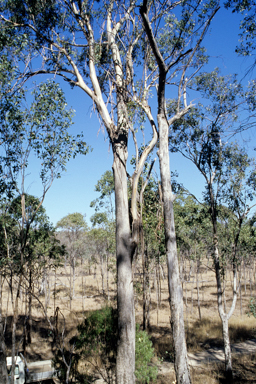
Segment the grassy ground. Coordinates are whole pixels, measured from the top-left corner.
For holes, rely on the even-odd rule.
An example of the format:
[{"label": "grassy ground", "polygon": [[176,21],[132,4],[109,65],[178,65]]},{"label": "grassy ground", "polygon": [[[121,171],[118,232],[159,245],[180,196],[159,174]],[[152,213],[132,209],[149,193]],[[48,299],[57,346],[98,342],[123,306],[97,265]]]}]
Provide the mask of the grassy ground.
[{"label": "grassy ground", "polygon": [[[221,324],[217,310],[215,280],[214,273],[206,268],[201,275],[200,290],[200,301],[201,321],[199,318],[196,283],[192,276],[189,282],[183,284],[184,294],[184,314],[187,338],[188,352],[198,352],[210,347],[223,345],[222,338]],[[67,340],[75,334],[77,325],[81,322],[89,311],[101,308],[106,302],[106,295],[102,296],[101,283],[101,277],[98,270],[94,275],[87,276],[83,275],[83,282],[80,267],[75,287],[75,295],[70,306],[69,291],[69,274],[64,269],[59,271],[56,276],[52,275],[50,279],[51,293],[51,298],[47,308],[48,319],[53,322],[55,310],[59,306],[59,328],[64,331]],[[174,360],[170,322],[170,313],[167,283],[166,279],[162,281],[161,302],[157,307],[156,301],[157,295],[152,281],[151,291],[150,336],[154,346],[157,360],[167,365]],[[33,300],[33,324],[32,345],[28,347],[26,353],[29,361],[52,358],[54,349],[53,336],[49,324],[45,319],[38,300]],[[247,316],[247,311],[250,295],[254,286],[247,284],[242,291],[242,300],[239,299],[234,315],[230,318],[230,335],[231,343],[256,338],[256,319]],[[255,355],[233,357],[234,383],[256,383],[256,370]],[[193,384],[205,384],[226,383],[223,364],[212,364],[206,367],[191,369]],[[10,295],[6,286],[3,292],[3,312],[8,314],[7,321],[6,341],[10,354],[10,339],[11,309]],[[170,369],[163,374],[159,374],[157,384],[169,384],[175,382],[174,372]],[[19,336],[22,335],[25,318],[25,293],[20,300]],[[137,323],[142,323],[142,308],[141,293],[137,292],[135,297],[136,307],[136,319]],[[231,304],[231,284],[226,285],[226,305],[228,309]],[[113,304],[115,300],[115,284],[113,278],[110,287],[110,300]],[[41,303],[45,307],[45,296],[40,296]],[[53,290],[55,286],[55,300],[53,300]],[[22,351],[22,344],[17,348]]]}]

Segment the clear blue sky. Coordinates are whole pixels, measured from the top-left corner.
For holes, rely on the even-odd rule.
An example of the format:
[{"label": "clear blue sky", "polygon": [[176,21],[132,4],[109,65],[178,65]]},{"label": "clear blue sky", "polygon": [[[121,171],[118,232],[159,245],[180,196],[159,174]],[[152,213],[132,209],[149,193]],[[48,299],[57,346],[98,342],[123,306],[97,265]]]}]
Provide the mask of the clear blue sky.
[{"label": "clear blue sky", "polygon": [[[72,91],[69,86],[61,83],[65,92],[68,104],[76,110],[76,114],[72,131],[75,133],[84,132],[85,140],[94,150],[85,156],[78,156],[75,160],[71,160],[67,166],[67,171],[62,175],[61,179],[55,180],[47,195],[43,204],[52,223],[56,225],[57,221],[69,213],[78,212],[86,215],[88,224],[90,216],[95,212],[89,206],[91,201],[97,197],[97,195],[94,190],[95,185],[103,173],[107,170],[111,169],[112,163],[112,153],[106,133],[100,129],[98,120],[92,109],[92,104],[90,99],[79,89],[75,88]],[[217,15],[212,23],[211,28],[204,43],[211,58],[206,70],[212,70],[217,66],[220,68],[223,74],[234,73],[238,73],[241,78],[252,62],[251,59],[239,58],[235,51],[238,40],[239,26],[239,20],[237,15],[225,10],[221,10]],[[192,164],[177,154],[171,154],[170,165],[172,171],[177,170],[179,174],[179,181],[194,194],[200,198],[204,185],[202,177]],[[40,181],[37,178],[39,171],[37,162],[33,158],[28,171],[32,173],[26,177],[26,192],[40,197],[41,189]],[[158,170],[158,163],[156,162],[155,169]],[[132,145],[132,138],[130,141]]]}]

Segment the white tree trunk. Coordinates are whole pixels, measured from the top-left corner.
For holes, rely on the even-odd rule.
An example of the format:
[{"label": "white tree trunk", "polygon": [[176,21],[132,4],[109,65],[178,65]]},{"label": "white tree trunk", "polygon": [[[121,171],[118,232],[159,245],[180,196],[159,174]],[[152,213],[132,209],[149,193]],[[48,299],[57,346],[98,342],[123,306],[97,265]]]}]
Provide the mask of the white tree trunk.
[{"label": "white tree trunk", "polygon": [[118,319],[118,337],[117,354],[116,371],[118,384],[131,384],[135,383],[135,325],[134,302],[133,288],[132,265],[132,260],[134,249],[131,239],[127,193],[127,177],[125,163],[126,165],[126,152],[119,148],[122,145],[118,144],[113,146],[114,158],[113,168],[114,172],[115,188],[116,218],[116,246],[117,268],[117,297]]},{"label": "white tree trunk", "polygon": [[167,256],[168,276],[169,294],[170,298],[171,316],[171,321],[175,352],[175,367],[177,384],[190,384],[191,382],[187,353],[184,324],[183,305],[183,294],[179,274],[179,270],[177,250],[173,206],[174,196],[172,192],[169,159],[168,136],[169,128],[167,120],[165,117],[158,114],[159,140],[159,155],[161,179],[163,196],[164,210],[165,237]]}]

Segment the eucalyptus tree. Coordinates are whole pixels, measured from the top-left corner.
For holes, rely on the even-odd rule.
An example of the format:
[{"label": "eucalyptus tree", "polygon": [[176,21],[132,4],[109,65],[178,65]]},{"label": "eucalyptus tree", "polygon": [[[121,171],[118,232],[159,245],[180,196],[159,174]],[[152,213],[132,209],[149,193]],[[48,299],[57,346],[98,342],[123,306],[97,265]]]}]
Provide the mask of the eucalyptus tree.
[{"label": "eucalyptus tree", "polygon": [[[159,13],[159,8],[144,0],[140,11],[148,42],[148,52],[151,57],[150,65],[155,65],[157,98],[157,120],[152,117],[151,110],[144,109],[151,124],[158,127],[159,141],[159,159],[163,198],[165,236],[167,256],[168,275],[172,330],[175,350],[175,367],[177,383],[190,383],[191,381],[188,363],[185,336],[183,309],[183,296],[179,273],[173,209],[174,195],[172,191],[169,164],[168,137],[169,127],[176,121],[187,114],[192,107],[192,103],[188,104],[187,95],[187,88],[191,80],[207,60],[201,45],[203,39],[214,16],[219,9],[219,2],[183,2],[179,8],[180,3],[170,3],[168,12],[163,15],[165,19],[164,28],[161,32],[161,38],[157,34],[159,25],[154,16]],[[166,107],[166,94],[168,85],[177,89],[177,103],[169,119]],[[144,104],[149,105],[143,99]]]},{"label": "eucalyptus tree", "polygon": [[99,197],[98,197],[90,203],[90,207],[94,208],[95,212],[90,219],[93,228],[90,232],[91,242],[95,252],[100,260],[102,283],[102,291],[105,295],[105,273],[106,271],[107,289],[107,294],[108,300],[110,299],[109,282],[109,276],[111,256],[114,256],[116,248],[115,232],[114,217],[115,213],[114,200],[114,176],[112,171],[107,170],[100,178],[95,186],[95,192],[101,193]]},{"label": "eucalyptus tree", "polygon": [[[208,216],[208,208],[205,204],[201,204],[196,198],[188,193],[188,191],[181,191],[177,196],[174,203],[174,214],[176,227],[177,245],[181,265],[180,269],[182,272],[182,287],[185,282],[186,304],[186,312],[187,310],[187,281],[190,281],[191,275],[193,272],[193,265],[196,264],[195,270],[196,274],[197,300],[199,319],[201,321],[201,311],[199,289],[199,273],[203,257],[208,257],[211,246],[211,222]],[[190,267],[188,274],[186,266],[188,260]],[[191,294],[191,299],[194,287],[192,283]],[[193,307],[193,300],[192,302],[192,309]]]},{"label": "eucalyptus tree", "polygon": [[[132,58],[137,56],[138,43],[142,33],[136,12],[136,2],[128,1],[121,5],[113,1],[103,2],[100,8],[98,2],[53,1],[44,3],[37,1],[33,3],[26,1],[7,1],[2,4],[2,30],[12,29],[14,35],[26,33],[27,42],[26,51],[28,60],[30,52],[38,58],[37,63],[41,60],[42,66],[33,70],[30,65],[25,68],[27,77],[40,73],[51,73],[62,77],[69,82],[71,86],[78,86],[88,95],[108,133],[113,152],[114,160],[113,165],[115,184],[116,228],[118,289],[119,337],[117,359],[117,379],[119,383],[133,383],[135,379],[134,373],[135,365],[135,327],[132,280],[132,259],[137,244],[138,230],[136,223],[137,217],[136,207],[132,210],[134,224],[132,233],[130,232],[127,190],[127,176],[126,163],[128,154],[127,149],[129,130],[129,108],[131,79],[133,75],[131,66]],[[142,165],[147,155],[152,149],[157,139],[156,132],[153,128],[153,137],[149,144],[144,150],[135,170],[140,175]],[[136,194],[137,177],[134,177],[134,194]]]},{"label": "eucalyptus tree", "polygon": [[[241,86],[233,76],[222,77],[216,69],[213,73],[207,73],[197,77],[194,83],[208,102],[191,110],[187,115],[174,123],[169,136],[171,151],[178,151],[186,158],[193,162],[205,179],[206,187],[204,194],[204,202],[209,208],[209,213],[212,224],[212,254],[216,277],[218,310],[222,322],[225,356],[225,361],[227,376],[232,376],[232,365],[228,326],[228,322],[235,308],[237,297],[237,246],[243,222],[254,205],[253,200],[255,196],[255,160],[250,159],[246,151],[235,143],[229,143],[228,136],[235,131],[236,126],[240,127],[239,114],[248,100],[248,93],[243,91]],[[223,305],[222,270],[219,244],[219,236],[218,221],[220,217],[221,207],[224,205],[230,210],[236,223],[232,243],[232,254],[231,261],[233,272],[233,297],[232,304],[227,314]],[[172,101],[169,106],[171,111],[173,107]],[[250,99],[256,96],[250,93]]]},{"label": "eucalyptus tree", "polygon": [[[159,127],[161,168],[165,162],[166,166],[162,173],[162,184],[165,210],[172,205],[172,196],[166,195],[166,190],[170,191],[169,159],[162,160],[162,142],[167,143],[164,156],[168,156],[168,135],[162,140],[162,122],[167,122],[166,127],[174,120],[187,112],[191,108],[186,103],[186,88],[188,80],[194,71],[207,60],[199,54],[201,42],[218,7],[217,2],[153,2],[149,11],[146,0],[141,8],[142,23],[138,13],[140,2],[129,0],[121,3],[113,0],[99,2],[95,1],[86,2],[70,0],[52,1],[47,2],[13,1],[6,0],[1,3],[2,11],[1,17],[3,34],[11,30],[13,35],[23,35],[26,43],[24,58],[25,60],[20,76],[24,79],[39,74],[59,75],[71,85],[79,87],[91,100],[101,122],[107,130],[113,153],[113,166],[115,186],[116,228],[117,282],[119,340],[117,346],[117,382],[121,383],[134,383],[135,351],[135,328],[132,277],[132,259],[139,240],[139,216],[137,206],[137,194],[138,184],[145,160],[157,141],[157,124]],[[170,292],[176,353],[176,362],[177,382],[190,382],[188,371],[181,312],[182,294],[177,278],[177,260],[174,242],[173,223],[168,223],[168,217],[172,217],[171,212],[165,211],[169,267],[175,261],[175,269],[170,268]],[[180,101],[184,98],[184,108],[178,108],[171,121],[166,120],[164,92],[168,71],[172,80],[179,75],[179,86],[172,86]],[[132,230],[130,230],[127,190],[127,175],[128,139],[130,130],[135,143],[136,158],[135,171],[130,178],[132,186],[131,208]],[[148,118],[152,134],[142,152],[138,150],[136,130],[133,125],[137,115],[144,115]],[[158,88],[158,124],[154,121],[149,104],[150,90],[154,85]],[[150,23],[154,23],[154,32],[158,40],[166,62],[165,67],[161,60],[150,30]],[[166,19],[158,23],[157,19],[162,16]],[[174,297],[178,299],[178,305],[174,303]],[[145,41],[144,28],[148,37]],[[151,20],[146,18],[149,13]],[[33,68],[33,63],[39,66]],[[170,260],[170,254],[175,257]]]},{"label": "eucalyptus tree", "polygon": [[75,272],[78,259],[82,259],[84,255],[85,251],[85,234],[88,230],[88,227],[84,217],[81,213],[75,212],[64,217],[57,222],[56,228],[63,232],[58,234],[62,244],[65,245],[66,250],[68,255],[70,270],[70,311],[72,306],[72,301],[74,297],[75,293],[75,279],[76,275]]},{"label": "eucalyptus tree", "polygon": [[[101,193],[99,197],[98,197],[90,203],[90,207],[95,208],[95,213],[101,212],[105,212],[107,216],[109,221],[114,221],[115,210],[114,203],[114,176],[112,171],[108,170],[107,170],[100,178],[95,186],[95,192]],[[91,222],[92,220],[93,225],[97,223],[95,222],[94,224],[94,220],[92,216]]]},{"label": "eucalyptus tree", "polygon": [[[15,339],[19,303],[19,290],[24,280],[24,266],[28,235],[32,224],[54,179],[60,177],[61,172],[66,169],[66,164],[70,157],[80,153],[86,154],[88,149],[80,134],[77,138],[69,134],[68,129],[71,124],[73,111],[67,109],[64,95],[58,84],[52,81],[41,84],[34,89],[32,95],[32,101],[28,103],[28,93],[23,89],[15,87],[13,83],[13,73],[7,71],[4,86],[0,89],[3,94],[1,100],[0,156],[1,164],[0,168],[1,176],[1,197],[2,229],[5,242],[5,254],[4,258],[9,259],[12,239],[7,231],[8,222],[4,221],[9,212],[14,197],[20,196],[20,203],[21,217],[19,223],[20,227],[19,248],[18,246],[19,268],[17,290],[13,299],[14,305],[12,334]],[[26,188],[25,183],[27,167],[33,155],[40,159],[39,174],[42,185],[42,194],[36,205],[30,206],[29,211],[26,202]],[[12,351],[14,363],[15,349],[15,342]],[[4,54],[0,60],[7,60]],[[12,381],[14,371],[12,369]]]},{"label": "eucalyptus tree", "polygon": [[[236,49],[237,53],[243,56],[255,55],[256,43],[255,45],[256,29],[256,22],[255,24],[256,15],[255,0],[228,0],[224,3],[227,8],[231,8],[233,13],[235,12],[242,15],[242,19],[240,25],[241,32],[239,38],[239,43]],[[256,62],[254,61],[253,67],[255,67]]]},{"label": "eucalyptus tree", "polygon": [[[20,247],[22,235],[22,216],[21,197],[17,196],[11,203],[8,211],[4,218],[5,232],[9,248],[9,256],[7,263],[9,268],[8,275],[9,285],[11,293],[11,299],[14,313],[15,309],[14,305],[15,301],[16,280],[20,273],[24,274],[21,286],[17,289],[25,291],[28,298],[26,320],[23,341],[23,348],[25,352],[26,344],[31,344],[32,318],[32,296],[38,296],[35,287],[35,281],[39,281],[43,274],[45,276],[45,271],[50,269],[59,264],[60,258],[63,254],[64,250],[56,238],[53,227],[50,223],[42,204],[37,211],[31,223],[26,235],[26,244],[23,255],[23,264],[20,266]],[[25,194],[25,209],[27,217],[33,215],[35,210],[40,203],[39,199],[31,195]]]},{"label": "eucalyptus tree", "polygon": [[[144,170],[140,178],[138,188],[139,225],[140,240],[136,258],[136,264],[140,259],[142,267],[142,282],[143,304],[143,319],[142,324],[143,330],[150,329],[150,303],[151,299],[150,286],[150,270],[152,266],[152,261],[156,270],[155,278],[157,279],[156,289],[157,299],[159,298],[159,272],[161,256],[165,256],[165,249],[163,239],[162,203],[160,200],[160,194],[159,190],[160,186],[157,180],[158,179],[151,175],[156,158],[151,163],[147,162],[145,164]],[[137,264],[134,268],[134,272],[136,271]],[[141,274],[139,274],[139,279],[141,278]],[[132,163],[135,162],[133,158]],[[139,281],[139,287],[141,282]]]}]

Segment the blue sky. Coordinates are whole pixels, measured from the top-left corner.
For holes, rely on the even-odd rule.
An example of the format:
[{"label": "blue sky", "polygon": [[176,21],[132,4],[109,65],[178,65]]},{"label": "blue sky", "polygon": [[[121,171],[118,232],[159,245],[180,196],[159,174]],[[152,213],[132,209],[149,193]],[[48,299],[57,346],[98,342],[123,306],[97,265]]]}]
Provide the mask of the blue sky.
[{"label": "blue sky", "polygon": [[[112,153],[106,133],[100,128],[98,120],[92,109],[91,100],[78,88],[71,89],[66,83],[62,84],[69,106],[73,107],[76,111],[72,133],[84,132],[85,141],[93,148],[92,152],[85,156],[79,156],[68,163],[67,170],[60,179],[55,180],[47,194],[43,205],[52,223],[56,225],[57,221],[69,213],[78,212],[86,215],[88,224],[90,216],[95,212],[89,206],[91,201],[97,197],[94,188],[101,175],[112,167]],[[223,74],[238,73],[241,78],[252,63],[251,59],[238,57],[234,50],[238,42],[239,24],[239,16],[223,9],[218,13],[213,21],[207,37],[204,43],[211,58],[206,69],[210,71],[218,66]],[[180,181],[194,194],[200,198],[204,186],[203,178],[192,164],[180,155],[171,153],[170,162],[171,170],[178,171]],[[26,191],[37,196],[41,194],[41,186],[38,178],[39,168],[36,160],[32,158],[26,180]],[[130,153],[132,153],[132,140],[130,140]],[[158,161],[154,168],[158,173]],[[247,132],[244,137],[249,137]]]}]

